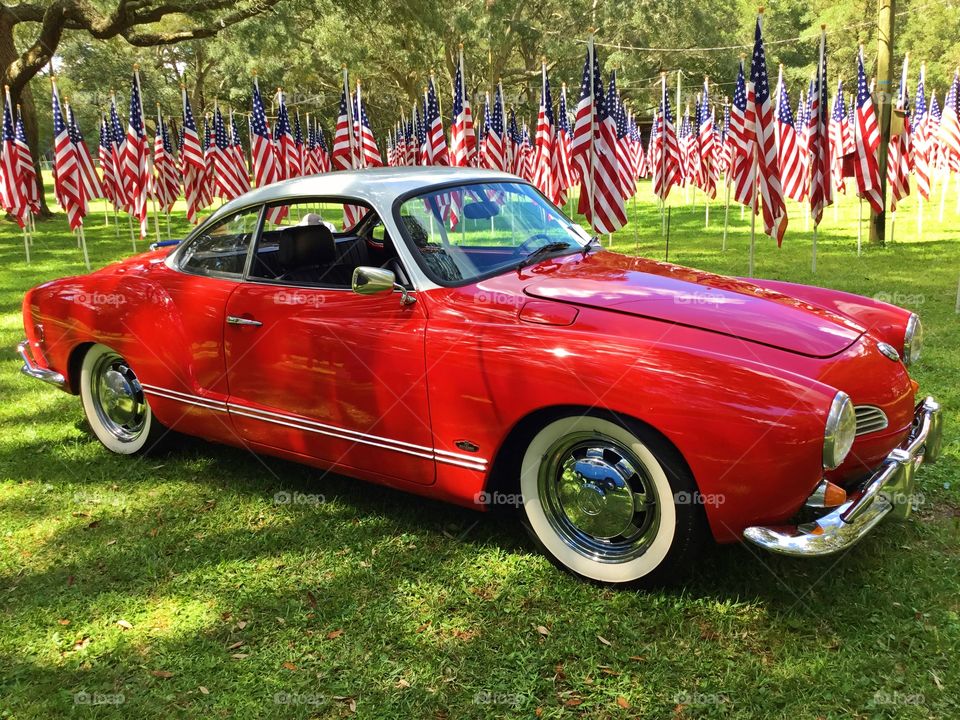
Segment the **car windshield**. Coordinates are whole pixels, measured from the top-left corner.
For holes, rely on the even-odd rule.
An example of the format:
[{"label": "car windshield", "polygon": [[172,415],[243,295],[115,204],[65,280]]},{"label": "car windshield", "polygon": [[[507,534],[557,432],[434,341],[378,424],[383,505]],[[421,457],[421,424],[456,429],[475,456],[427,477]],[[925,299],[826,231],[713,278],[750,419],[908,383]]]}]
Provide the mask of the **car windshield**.
[{"label": "car windshield", "polygon": [[442,285],[459,285],[538,261],[550,256],[582,251],[591,238],[583,229],[568,219],[533,187],[521,182],[498,182],[463,185],[429,191],[405,200],[399,208],[399,223],[411,242],[418,262],[432,279]]}]

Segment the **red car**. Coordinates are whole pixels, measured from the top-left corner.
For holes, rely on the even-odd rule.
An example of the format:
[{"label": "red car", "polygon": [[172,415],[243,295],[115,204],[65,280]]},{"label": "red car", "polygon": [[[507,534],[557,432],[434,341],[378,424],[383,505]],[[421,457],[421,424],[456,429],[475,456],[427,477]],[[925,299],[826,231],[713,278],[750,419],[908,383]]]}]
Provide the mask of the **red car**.
[{"label": "red car", "polygon": [[24,298],[23,372],[80,396],[90,427],[107,449],[124,454],[146,452],[171,430],[286,458],[474,508],[516,507],[539,546],[554,562],[580,576],[609,583],[657,584],[694,565],[705,542],[749,541],[774,552],[807,557],[836,552],[858,541],[885,516],[909,513],[915,470],[941,450],[941,411],[934,399],[921,397],[907,370],[921,355],[922,331],[917,316],[895,306],[841,292],[772,281],[737,279],[607,251],[526,183],[508,174],[466,169],[400,168],[316,175],[257,189],[223,206],[180,244],[133,257],[88,275],[61,279],[33,288]]}]

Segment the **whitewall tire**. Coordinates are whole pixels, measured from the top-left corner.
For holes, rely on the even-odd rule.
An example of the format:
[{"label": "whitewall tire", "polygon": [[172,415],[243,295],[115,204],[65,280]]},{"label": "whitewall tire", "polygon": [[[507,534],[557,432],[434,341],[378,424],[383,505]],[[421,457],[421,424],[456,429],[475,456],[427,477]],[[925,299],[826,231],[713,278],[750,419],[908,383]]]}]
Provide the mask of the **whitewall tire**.
[{"label": "whitewall tire", "polygon": [[697,496],[695,483],[674,449],[653,432],[605,417],[589,415],[554,419],[533,436],[522,458],[520,481],[527,527],[538,544],[553,562],[575,574],[591,580],[612,584],[635,583],[655,585],[670,581],[690,566],[703,541],[705,522],[701,507],[688,500]]},{"label": "whitewall tire", "polygon": [[135,373],[126,361],[117,353],[105,345],[95,344],[84,355],[81,368],[79,386],[82,403],[89,425],[100,442],[109,450],[118,454],[131,455],[151,450],[164,433],[164,429],[155,419]]}]

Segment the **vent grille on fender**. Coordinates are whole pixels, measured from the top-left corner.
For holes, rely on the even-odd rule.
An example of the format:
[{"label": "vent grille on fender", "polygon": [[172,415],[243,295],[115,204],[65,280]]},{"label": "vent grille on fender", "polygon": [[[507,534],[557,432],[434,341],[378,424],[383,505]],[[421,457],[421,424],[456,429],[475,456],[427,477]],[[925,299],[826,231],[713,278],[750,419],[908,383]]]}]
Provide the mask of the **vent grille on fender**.
[{"label": "vent grille on fender", "polygon": [[883,410],[874,406],[866,405],[859,405],[855,407],[857,436],[863,435],[885,429],[888,425],[888,419]]}]

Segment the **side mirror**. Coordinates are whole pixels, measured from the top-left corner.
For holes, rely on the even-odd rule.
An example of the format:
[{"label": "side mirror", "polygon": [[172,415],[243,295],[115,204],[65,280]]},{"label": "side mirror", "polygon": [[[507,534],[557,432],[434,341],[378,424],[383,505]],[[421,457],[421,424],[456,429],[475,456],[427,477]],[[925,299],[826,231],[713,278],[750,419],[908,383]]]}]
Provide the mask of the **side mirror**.
[{"label": "side mirror", "polygon": [[361,295],[378,295],[392,292],[396,289],[400,290],[402,294],[401,302],[405,305],[411,305],[417,300],[408,293],[406,288],[396,283],[395,275],[392,271],[380,268],[365,266],[360,266],[354,269],[351,286],[354,292]]}]

